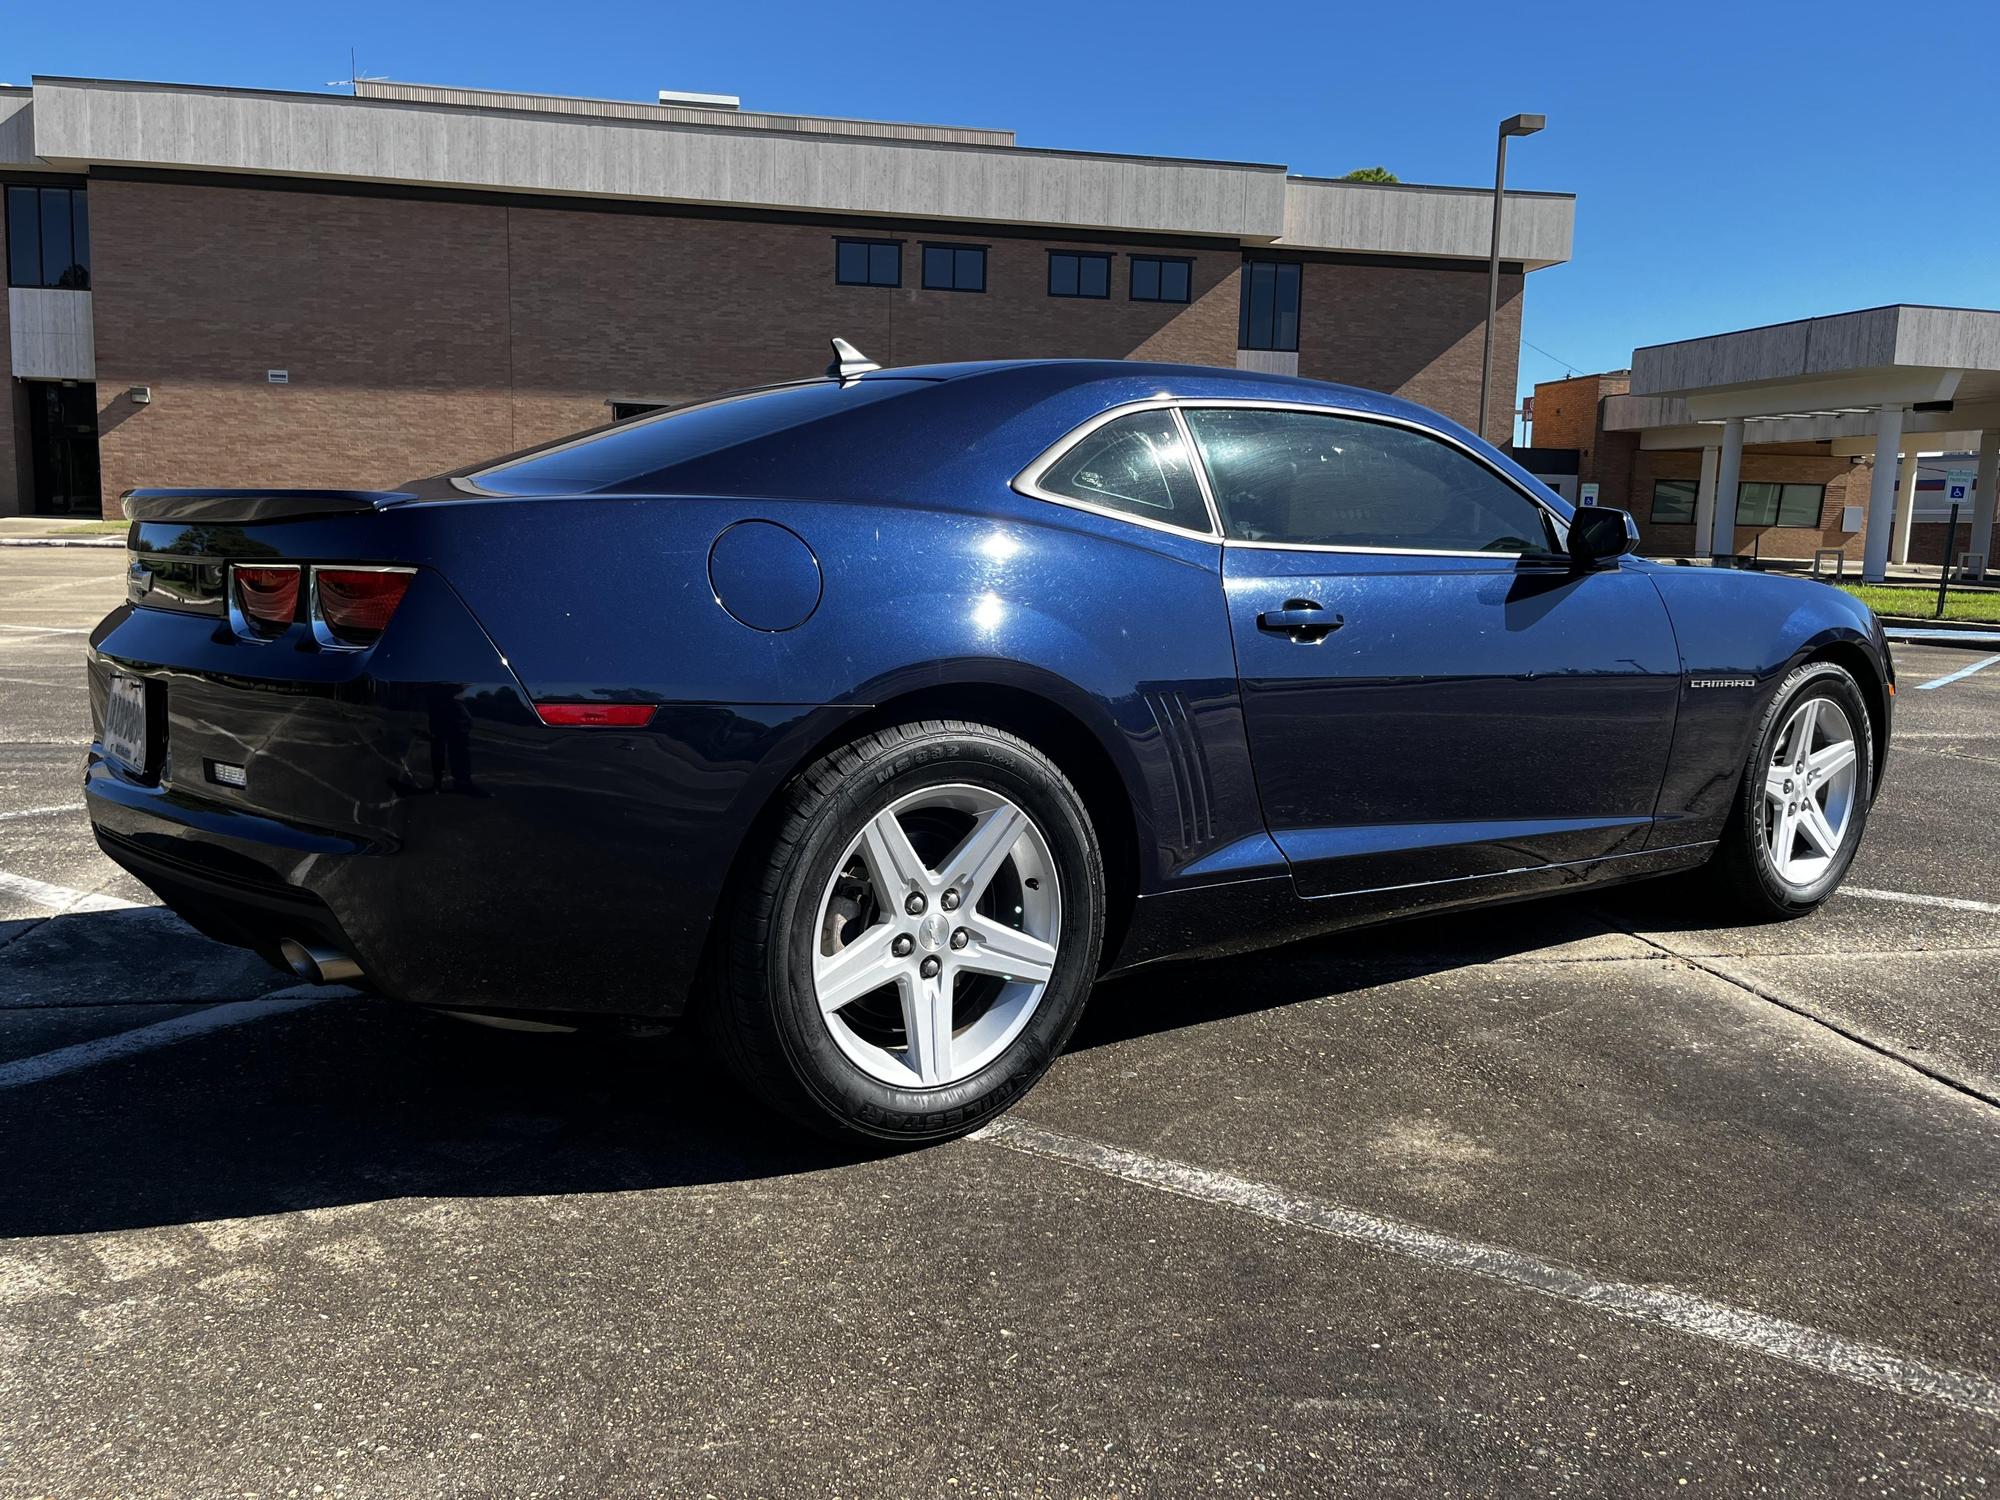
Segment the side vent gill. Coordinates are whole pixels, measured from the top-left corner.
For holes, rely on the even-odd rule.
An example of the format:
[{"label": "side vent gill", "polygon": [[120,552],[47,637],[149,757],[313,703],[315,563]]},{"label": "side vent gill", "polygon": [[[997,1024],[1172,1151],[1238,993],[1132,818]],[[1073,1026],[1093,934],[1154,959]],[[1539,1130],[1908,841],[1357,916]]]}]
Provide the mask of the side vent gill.
[{"label": "side vent gill", "polygon": [[1210,772],[1206,754],[1185,695],[1177,690],[1143,690],[1144,701],[1158,728],[1174,780],[1183,847],[1193,850],[1214,839],[1214,814]]}]

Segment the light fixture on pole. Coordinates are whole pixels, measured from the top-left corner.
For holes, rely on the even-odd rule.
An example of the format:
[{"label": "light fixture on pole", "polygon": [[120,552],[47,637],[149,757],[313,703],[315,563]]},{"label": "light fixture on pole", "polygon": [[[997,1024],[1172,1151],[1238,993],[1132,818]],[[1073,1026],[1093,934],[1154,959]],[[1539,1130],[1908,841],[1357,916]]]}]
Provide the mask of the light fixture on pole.
[{"label": "light fixture on pole", "polygon": [[1492,379],[1494,325],[1497,316],[1504,188],[1508,139],[1513,136],[1526,136],[1542,130],[1547,122],[1544,114],[1516,114],[1499,125],[1489,267],[1488,305],[1485,325],[1477,432],[1485,438]]}]

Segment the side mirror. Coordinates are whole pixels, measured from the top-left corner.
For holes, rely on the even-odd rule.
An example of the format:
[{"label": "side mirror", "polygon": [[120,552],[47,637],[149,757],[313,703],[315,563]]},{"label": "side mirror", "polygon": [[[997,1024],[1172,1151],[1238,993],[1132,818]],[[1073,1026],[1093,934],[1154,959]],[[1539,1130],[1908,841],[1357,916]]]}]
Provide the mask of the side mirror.
[{"label": "side mirror", "polygon": [[1619,558],[1636,550],[1640,539],[1636,523],[1628,511],[1609,507],[1585,506],[1576,509],[1568,534],[1568,545],[1572,568],[1577,571],[1595,570],[1611,565]]}]

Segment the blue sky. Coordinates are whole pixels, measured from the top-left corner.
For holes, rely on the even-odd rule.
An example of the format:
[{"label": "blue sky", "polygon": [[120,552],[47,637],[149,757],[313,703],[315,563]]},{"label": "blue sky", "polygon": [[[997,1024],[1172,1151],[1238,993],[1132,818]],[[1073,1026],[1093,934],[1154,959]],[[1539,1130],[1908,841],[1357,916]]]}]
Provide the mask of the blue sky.
[{"label": "blue sky", "polygon": [[351,46],[364,72],[411,80],[648,99],[660,86],[739,93],[748,107],[1013,127],[1023,144],[1268,161],[1320,176],[1381,163],[1411,182],[1490,182],[1493,125],[1516,111],[1546,112],[1550,128],[1513,148],[1511,183],[1578,194],[1575,261],[1530,279],[1521,383],[1625,364],[1634,345],[1893,301],[2000,307],[2000,5],[1951,0],[1886,13],[1878,3],[1600,3],[1200,5],[1128,0],[1113,4],[681,4],[438,3],[36,5],[0,0],[0,80],[64,73],[315,89],[347,74]]}]

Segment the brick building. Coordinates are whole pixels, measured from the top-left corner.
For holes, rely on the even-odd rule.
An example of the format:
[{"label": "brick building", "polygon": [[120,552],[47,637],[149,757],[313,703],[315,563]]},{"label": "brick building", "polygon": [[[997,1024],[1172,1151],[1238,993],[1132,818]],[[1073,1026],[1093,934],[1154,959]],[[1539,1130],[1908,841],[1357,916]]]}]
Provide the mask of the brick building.
[{"label": "brick building", "polygon": [[1968,553],[2000,563],[1993,496],[2000,473],[2000,311],[1897,305],[1637,349],[1632,369],[1537,384],[1528,465],[1572,497],[1594,483],[1600,503],[1630,510],[1640,523],[1643,552],[1701,559],[1721,554],[1801,560],[1832,548],[1879,579],[1889,562],[1937,564],[1945,559],[1952,490],[1962,502],[1958,529],[1949,544],[1953,562]]},{"label": "brick building", "polygon": [[[131,485],[391,486],[648,407],[817,370],[835,333],[886,365],[1009,355],[1139,357],[1279,370],[1397,392],[1472,423],[1478,399],[1492,193],[1476,189],[1369,185],[1293,177],[1282,166],[1030,150],[1004,131],[753,113],[703,100],[626,103],[363,82],[352,97],[43,77],[0,93],[0,180],[6,184],[9,292],[0,341],[12,360],[0,436],[0,512],[107,509]],[[1568,259],[1574,203],[1567,195],[1509,193],[1494,378],[1502,392],[1515,382],[1524,275]],[[1506,440],[1508,401],[1497,401],[1489,437]]]}]

